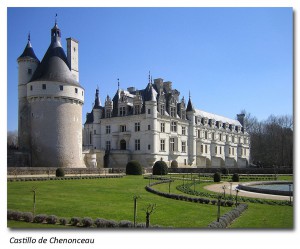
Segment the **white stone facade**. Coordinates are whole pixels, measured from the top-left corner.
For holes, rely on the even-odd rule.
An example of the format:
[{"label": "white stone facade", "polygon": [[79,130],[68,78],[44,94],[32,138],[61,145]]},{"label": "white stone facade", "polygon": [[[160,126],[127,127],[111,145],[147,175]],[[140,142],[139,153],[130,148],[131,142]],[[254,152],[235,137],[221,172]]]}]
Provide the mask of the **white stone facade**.
[{"label": "white stone facade", "polygon": [[107,96],[105,103],[102,107],[99,98],[99,89],[96,90],[95,103],[91,113],[87,113],[87,119],[84,126],[83,143],[85,149],[105,150],[109,158],[106,167],[124,167],[129,160],[137,160],[145,167],[151,167],[158,160],[164,160],[170,167],[173,160],[177,161],[179,167],[247,167],[249,160],[249,136],[243,125],[243,115],[238,115],[239,121],[194,109],[190,97],[187,107],[184,98],[179,100],[180,92],[172,88],[172,82],[165,82],[161,79],[157,79],[153,82],[149,82],[145,90],[137,91],[132,86],[126,90],[119,89],[112,100]]}]

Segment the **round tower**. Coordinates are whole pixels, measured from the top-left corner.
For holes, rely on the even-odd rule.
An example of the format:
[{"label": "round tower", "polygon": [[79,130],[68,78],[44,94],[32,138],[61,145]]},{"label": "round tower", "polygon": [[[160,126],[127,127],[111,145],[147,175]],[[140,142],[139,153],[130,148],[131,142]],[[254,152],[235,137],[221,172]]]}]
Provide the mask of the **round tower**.
[{"label": "round tower", "polygon": [[26,84],[31,80],[32,76],[40,62],[36,56],[32,47],[30,39],[30,33],[28,36],[28,41],[26,46],[21,56],[17,58],[18,66],[18,139],[19,149],[26,152],[30,152],[30,108],[27,99],[27,93]]},{"label": "round tower", "polygon": [[56,22],[54,26],[51,30],[51,42],[49,47],[41,62],[35,71],[31,79],[27,84],[27,97],[30,107],[32,167],[50,167],[77,168],[84,167],[82,152],[82,106],[84,102],[84,90],[72,74],[70,65],[61,45],[61,32]]},{"label": "round tower", "polygon": [[188,153],[189,161],[188,163],[191,167],[196,161],[196,145],[195,126],[196,126],[195,119],[195,110],[191,100],[191,98],[189,95],[189,100],[187,106],[186,112],[186,116],[189,121],[188,136],[189,137],[188,142]]}]

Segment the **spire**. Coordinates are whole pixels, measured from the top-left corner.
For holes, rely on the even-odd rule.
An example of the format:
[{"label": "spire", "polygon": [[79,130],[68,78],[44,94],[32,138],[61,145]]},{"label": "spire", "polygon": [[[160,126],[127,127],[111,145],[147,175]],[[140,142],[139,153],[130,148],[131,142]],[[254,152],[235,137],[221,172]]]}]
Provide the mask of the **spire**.
[{"label": "spire", "polygon": [[188,112],[193,111],[191,112],[195,112],[195,110],[192,103],[191,99],[190,90],[189,92],[189,98],[187,107],[186,111]]},{"label": "spire", "polygon": [[120,85],[119,78],[117,79],[118,83],[118,92],[120,89]]},{"label": "spire", "polygon": [[38,61],[39,63],[39,59],[36,56],[32,47],[31,42],[30,31],[28,34],[27,40],[28,38],[26,46],[22,54],[18,58],[18,60],[22,58],[29,57],[34,59]]},{"label": "spire", "polygon": [[57,13],[55,17],[55,22],[54,26],[51,30],[51,42],[60,42],[61,35],[61,31],[58,27],[57,22]]},{"label": "spire", "polygon": [[101,102],[99,96],[99,87],[97,86],[95,97],[95,103],[93,108],[99,108],[101,106]]}]

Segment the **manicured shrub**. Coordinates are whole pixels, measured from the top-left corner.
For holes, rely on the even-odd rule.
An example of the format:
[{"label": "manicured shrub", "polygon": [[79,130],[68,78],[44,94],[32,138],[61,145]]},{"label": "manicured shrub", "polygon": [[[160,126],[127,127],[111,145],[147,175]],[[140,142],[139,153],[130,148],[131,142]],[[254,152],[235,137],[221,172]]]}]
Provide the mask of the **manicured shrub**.
[{"label": "manicured shrub", "polygon": [[112,220],[109,220],[101,218],[97,218],[94,223],[98,228],[109,228],[118,227],[118,223]]},{"label": "manicured shrub", "polygon": [[232,176],[232,182],[239,182],[239,175],[236,173],[235,172]]},{"label": "manicured shrub", "polygon": [[60,217],[59,222],[61,225],[66,225],[68,222],[69,221],[65,218],[61,218]]},{"label": "manicured shrub", "polygon": [[34,218],[32,213],[30,212],[26,212],[24,213],[23,213],[22,217],[25,222],[33,222],[33,218]]},{"label": "manicured shrub", "polygon": [[70,221],[70,225],[75,226],[79,225],[81,221],[81,218],[77,217],[72,217]]},{"label": "manicured shrub", "polygon": [[142,175],[143,171],[143,169],[139,162],[137,161],[131,160],[133,161],[129,161],[126,166],[126,175]]},{"label": "manicured shrub", "polygon": [[171,163],[171,168],[178,168],[178,162],[175,160],[174,159]]},{"label": "manicured shrub", "polygon": [[220,182],[221,180],[221,176],[219,172],[215,172],[214,175],[213,180],[214,178],[214,182]]},{"label": "manicured shrub", "polygon": [[62,168],[57,168],[56,171],[56,177],[64,177],[65,175],[64,169]]},{"label": "manicured shrub", "polygon": [[133,222],[126,220],[121,220],[118,225],[119,227],[124,228],[130,228],[134,226]]},{"label": "manicured shrub", "polygon": [[92,219],[88,217],[84,217],[86,218],[83,218],[81,222],[83,227],[91,227],[93,224],[94,223]]},{"label": "manicured shrub", "polygon": [[49,215],[46,219],[46,222],[49,224],[56,224],[58,219],[57,216],[53,215]]},{"label": "manicured shrub", "polygon": [[223,175],[228,175],[229,173],[229,172],[228,168],[223,168],[222,167],[221,172]]},{"label": "manicured shrub", "polygon": [[156,161],[153,167],[153,175],[167,175],[168,173],[168,168],[167,164],[163,161]]},{"label": "manicured shrub", "polygon": [[7,215],[8,215],[8,219],[13,220],[17,220],[15,221],[21,220],[23,213],[18,211],[8,210]]},{"label": "manicured shrub", "polygon": [[41,223],[45,222],[48,216],[45,214],[39,214],[35,216],[33,222],[36,223]]}]

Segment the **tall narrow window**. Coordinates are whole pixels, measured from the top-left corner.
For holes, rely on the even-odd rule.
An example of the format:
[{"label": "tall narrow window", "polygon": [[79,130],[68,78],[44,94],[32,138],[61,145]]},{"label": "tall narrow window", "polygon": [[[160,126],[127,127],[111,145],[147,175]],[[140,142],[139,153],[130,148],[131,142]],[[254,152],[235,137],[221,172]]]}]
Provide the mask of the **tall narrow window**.
[{"label": "tall narrow window", "polygon": [[136,139],[135,142],[135,150],[138,151],[140,150],[140,139]]},{"label": "tall narrow window", "polygon": [[165,123],[161,123],[161,132],[165,132]]},{"label": "tall narrow window", "polygon": [[111,127],[112,126],[108,125],[106,127],[106,134],[110,134],[111,132]]},{"label": "tall narrow window", "polygon": [[205,152],[206,154],[208,150],[207,149],[207,145],[205,145]]},{"label": "tall narrow window", "polygon": [[177,132],[177,122],[173,121],[171,123],[171,132]]},{"label": "tall narrow window", "polygon": [[203,153],[203,145],[201,145],[200,150],[201,153]]},{"label": "tall narrow window", "polygon": [[46,90],[46,84],[42,84],[42,89],[45,90]]},{"label": "tall narrow window", "polygon": [[106,141],[106,150],[111,150],[111,142],[110,141]]},{"label": "tall narrow window", "polygon": [[135,132],[139,132],[140,130],[140,122],[136,122],[138,123],[135,123]]},{"label": "tall narrow window", "polygon": [[126,125],[120,125],[120,132],[126,132]]},{"label": "tall narrow window", "polygon": [[63,92],[63,85],[61,85],[59,87],[61,92],[62,90]]},{"label": "tall narrow window", "polygon": [[209,132],[205,131],[205,139],[208,139],[208,133]]},{"label": "tall narrow window", "polygon": [[215,154],[217,154],[217,145],[215,148]]},{"label": "tall narrow window", "polygon": [[185,153],[186,153],[186,141],[182,141],[182,152]]},{"label": "tall narrow window", "polygon": [[186,135],[186,127],[184,126],[182,126],[182,135]]},{"label": "tall narrow window", "polygon": [[161,139],[160,142],[160,151],[165,151],[165,139]]},{"label": "tall narrow window", "polygon": [[222,146],[220,146],[219,149],[220,154],[222,154]]},{"label": "tall narrow window", "polygon": [[175,150],[175,138],[170,138],[170,151],[174,152]]},{"label": "tall narrow window", "polygon": [[75,92],[77,95],[78,91],[78,88],[75,88]]}]

